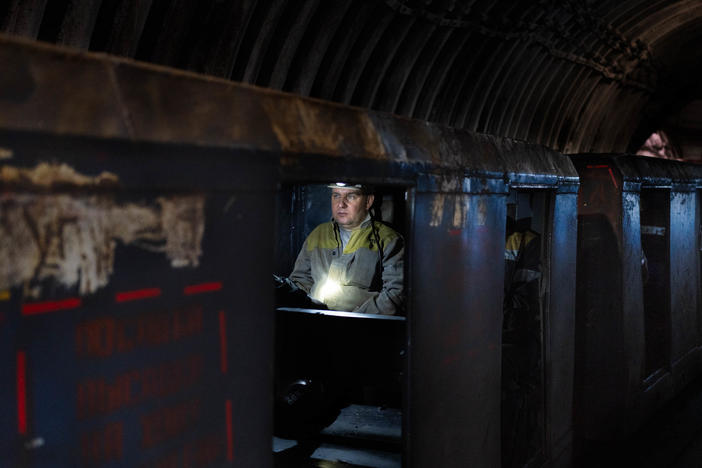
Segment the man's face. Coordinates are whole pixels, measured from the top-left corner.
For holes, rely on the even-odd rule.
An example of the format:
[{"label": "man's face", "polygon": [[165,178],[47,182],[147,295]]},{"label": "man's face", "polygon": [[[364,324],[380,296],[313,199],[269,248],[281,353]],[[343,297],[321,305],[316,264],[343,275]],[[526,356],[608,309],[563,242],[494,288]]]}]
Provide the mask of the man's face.
[{"label": "man's face", "polygon": [[374,195],[364,195],[361,190],[354,188],[333,188],[331,198],[332,215],[335,221],[342,227],[348,230],[356,229],[365,219],[372,204],[374,199]]}]

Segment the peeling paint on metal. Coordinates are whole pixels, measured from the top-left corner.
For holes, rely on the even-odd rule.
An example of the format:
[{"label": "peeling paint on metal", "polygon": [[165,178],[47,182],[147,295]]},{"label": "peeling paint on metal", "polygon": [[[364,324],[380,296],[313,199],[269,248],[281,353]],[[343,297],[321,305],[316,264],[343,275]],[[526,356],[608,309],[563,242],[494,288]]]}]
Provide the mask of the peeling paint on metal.
[{"label": "peeling paint on metal", "polygon": [[444,205],[446,194],[442,193],[438,193],[434,195],[432,202],[430,226],[437,227],[441,225],[443,220]]},{"label": "peeling paint on metal", "polygon": [[488,211],[489,209],[487,200],[483,198],[479,198],[477,204],[477,220],[476,224],[479,226],[485,226],[487,222],[488,216]]},{"label": "peeling paint on metal", "polygon": [[[114,265],[116,247],[119,243],[165,254],[173,268],[197,266],[202,253],[201,244],[204,231],[204,195],[175,195],[157,198],[154,205],[129,203],[118,205],[111,194],[38,194],[9,192],[0,196],[0,259],[0,291],[21,285],[34,296],[42,293],[35,283],[51,278],[66,287],[77,287],[81,295],[92,293],[108,284]],[[95,179],[81,175],[66,166],[54,174],[58,180],[66,180],[66,176],[80,185],[87,183],[100,184],[102,180],[117,181],[115,176],[102,174]],[[41,186],[51,186],[54,180],[30,172],[28,179]],[[14,175],[28,175],[15,170]],[[4,176],[13,171],[2,171]]]},{"label": "peeling paint on metal", "polygon": [[453,175],[451,176],[446,176],[442,177],[439,181],[439,191],[447,193],[456,192],[461,191],[463,180],[464,178]]},{"label": "peeling paint on metal", "polygon": [[116,175],[108,172],[103,172],[96,176],[88,176],[78,173],[71,167],[64,163],[60,164],[43,162],[32,168],[23,168],[7,165],[0,167],[0,182],[10,184],[48,188],[54,186],[65,186],[67,185],[79,187],[94,186],[116,186],[119,180]]},{"label": "peeling paint on metal", "polygon": [[[451,220],[451,225],[453,230],[465,228],[470,221],[478,226],[484,226],[487,222],[489,212],[488,202],[483,198],[472,195],[460,193],[438,193],[433,196],[431,212],[430,226],[435,227],[441,226],[443,222],[444,213],[446,206],[453,207],[453,212]],[[475,210],[473,218],[470,215],[471,210]]]},{"label": "peeling paint on metal", "polygon": [[453,227],[457,229],[461,229],[465,226],[470,203],[470,197],[466,195],[455,195],[454,206]]},{"label": "peeling paint on metal", "polygon": [[163,251],[170,260],[173,267],[198,266],[200,257],[202,253],[201,244],[204,231],[205,220],[204,211],[205,199],[204,195],[194,195],[190,196],[170,197],[162,197],[157,200],[160,206],[162,232],[165,236],[165,244]]},{"label": "peeling paint on metal", "polygon": [[455,176],[437,176],[436,180],[439,193],[435,194],[432,203],[432,213],[430,222],[430,226],[435,227],[440,226],[443,221],[445,202],[448,197],[449,203],[453,205],[453,211],[452,225],[455,229],[464,227],[466,221],[468,209],[468,197],[461,193],[456,193],[461,191],[463,178]]}]

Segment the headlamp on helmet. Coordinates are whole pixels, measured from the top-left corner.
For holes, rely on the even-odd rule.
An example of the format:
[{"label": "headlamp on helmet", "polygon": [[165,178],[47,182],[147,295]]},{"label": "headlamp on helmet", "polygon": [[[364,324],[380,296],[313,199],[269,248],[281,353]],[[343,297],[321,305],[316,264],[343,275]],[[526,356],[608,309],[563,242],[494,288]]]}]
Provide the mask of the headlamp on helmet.
[{"label": "headlamp on helmet", "polygon": [[372,186],[365,184],[353,184],[345,182],[335,182],[327,185],[328,188],[333,188],[357,189],[366,195],[373,194],[374,190]]}]

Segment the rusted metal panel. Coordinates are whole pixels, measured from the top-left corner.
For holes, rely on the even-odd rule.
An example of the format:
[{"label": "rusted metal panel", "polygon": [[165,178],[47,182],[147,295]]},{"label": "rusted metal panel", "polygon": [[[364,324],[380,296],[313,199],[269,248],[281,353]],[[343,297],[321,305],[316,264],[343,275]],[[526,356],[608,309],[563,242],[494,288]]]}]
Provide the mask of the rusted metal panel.
[{"label": "rusted metal panel", "polygon": [[[578,216],[577,297],[575,354],[577,373],[575,377],[576,397],[575,424],[579,431],[578,437],[593,438],[602,431],[616,433],[622,429],[616,424],[622,421],[616,411],[623,408],[624,389],[628,381],[628,364],[620,336],[626,319],[622,314],[622,255],[621,248],[622,242],[621,184],[619,173],[609,158],[580,157],[573,159],[580,176],[580,192],[578,196]],[[602,343],[616,343],[616,346],[602,346]]]},{"label": "rusted metal panel", "polygon": [[577,196],[573,193],[560,193],[553,197],[554,202],[552,224],[549,228],[552,238],[549,244],[550,256],[548,286],[549,284],[548,315],[545,320],[544,332],[546,389],[547,445],[547,452],[554,466],[571,466],[573,446],[573,415],[575,334],[577,234]]},{"label": "rusted metal panel", "polygon": [[[456,466],[494,467],[500,465],[500,337],[501,333],[504,237],[506,213],[503,195],[488,195],[418,193],[416,197],[416,218],[412,235],[416,242],[411,283],[414,291],[410,324],[409,401],[409,467]],[[439,220],[432,216],[438,202],[448,211],[455,205],[465,206],[465,217],[456,224],[456,217],[444,216]],[[446,262],[450,258],[460,258],[461,262]],[[432,271],[431,280],[423,272]]]},{"label": "rusted metal panel", "polygon": [[[272,216],[260,216],[273,211],[275,183],[273,159],[261,153],[223,160],[221,152],[194,147],[148,146],[105,140],[91,140],[0,132],[0,146],[12,152],[0,168],[0,230],[3,240],[0,251],[7,260],[0,269],[0,333],[6,368],[1,377],[12,384],[8,395],[3,387],[0,464],[11,466],[101,466],[106,463],[133,466],[179,463],[202,466],[214,463],[236,466],[270,466],[271,409],[269,396],[273,342],[272,312],[269,284],[272,257],[260,254],[273,248]],[[213,166],[225,176],[211,178]]]},{"label": "rusted metal panel", "polygon": [[260,99],[243,87],[232,86],[221,80],[208,83],[187,75],[165,73],[144,67],[136,67],[125,64],[114,67],[122,105],[129,118],[133,139],[162,142],[184,142],[210,146],[253,148],[261,150],[277,150],[279,146],[270,126],[270,121]]},{"label": "rusted metal panel", "polygon": [[[3,223],[0,227],[3,242],[0,246],[0,255],[7,260],[0,269],[0,289],[7,290],[30,283],[49,280],[69,289],[77,288],[80,295],[92,294],[107,285],[113,272],[116,244],[148,246],[147,250],[164,253],[173,267],[198,267],[204,226],[204,196],[198,195],[164,196],[158,198],[153,206],[136,203],[117,203],[113,193],[84,195],[18,193],[13,196],[5,196],[0,214]],[[0,184],[7,188],[17,184],[25,190],[43,190],[67,187],[73,189],[116,188],[119,179],[113,174],[103,173],[93,178],[76,173],[69,165],[40,163],[36,167],[29,169],[3,166],[0,171]],[[31,292],[40,296],[42,291]]]},{"label": "rusted metal panel", "polygon": [[[635,1],[620,9],[614,2],[606,2],[593,11],[569,4],[523,4],[519,2],[464,3],[466,9],[459,13],[455,3],[418,5],[414,2],[328,1],[315,14],[319,0],[291,2],[272,0],[207,1],[197,6],[189,1],[160,2],[127,0],[98,2],[5,1],[3,31],[133,57],[137,51],[140,59],[254,83],[296,90],[305,95],[351,103],[360,103],[418,118],[431,118],[440,122],[577,151],[592,148],[611,151],[623,147],[651,126],[646,111],[661,84],[651,56],[664,56],[685,38],[692,40],[701,8],[691,1],[672,6]],[[684,84],[696,74],[666,71],[666,76],[676,76]],[[407,32],[392,25],[414,23],[407,41],[397,40]],[[299,10],[305,19],[293,27],[291,19]],[[399,55],[399,51],[421,52],[415,57]],[[504,78],[512,79],[502,90],[499,83]],[[309,55],[293,44],[303,43]],[[694,55],[691,47],[678,53]],[[512,59],[515,52],[525,60]],[[349,12],[349,19],[339,20]]]},{"label": "rusted metal panel", "polygon": [[538,186],[551,187],[559,185],[565,186],[577,186],[578,180],[577,173],[567,157],[554,157],[552,150],[542,147],[527,144],[523,142],[510,140],[499,141],[498,151],[501,157],[505,160],[504,164],[507,169],[507,175],[512,186]]},{"label": "rusted metal panel", "polygon": [[505,163],[511,166],[508,177],[515,180],[525,176],[542,174],[542,184],[552,185],[554,173],[558,173],[557,179],[572,178],[574,173],[567,160],[554,152],[512,141],[368,111],[321,102],[127,61],[32,44],[3,37],[0,58],[12,72],[3,75],[5,112],[0,117],[1,128],[158,142],[174,142],[233,148],[253,148],[287,153],[336,156],[355,155],[370,159],[402,162],[448,169],[469,167],[472,174],[506,172]]},{"label": "rusted metal panel", "polygon": [[[695,250],[697,242],[697,228],[695,224],[696,198],[694,191],[698,180],[699,167],[677,161],[670,161],[653,158],[620,157],[617,162],[632,174],[639,174],[642,188],[670,189],[668,231],[666,235],[669,243],[667,247],[670,253],[668,279],[670,286],[669,298],[670,322],[670,365],[673,376],[672,383],[676,390],[688,383],[690,376],[696,374],[700,365],[699,349],[700,339],[699,331],[695,325],[697,321],[699,273],[696,259],[691,256],[690,252]],[[646,234],[643,229],[652,229],[642,225],[642,233]]]},{"label": "rusted metal panel", "polygon": [[[626,350],[631,371],[627,372],[627,388],[631,395],[639,390],[641,385],[641,371],[645,365],[645,325],[642,317],[643,305],[642,260],[640,202],[640,182],[629,182],[628,186],[633,185],[632,189],[627,189],[627,183],[624,181],[622,195],[622,282],[625,286],[622,291],[622,304],[624,320],[622,341]],[[631,424],[637,424],[632,419]]]},{"label": "rusted metal panel", "polygon": [[[577,375],[576,418],[581,438],[605,439],[631,432],[649,415],[688,382],[689,375],[698,372],[700,339],[697,324],[699,273],[698,259],[689,253],[695,251],[697,241],[695,184],[697,168],[677,162],[621,155],[581,155],[573,158],[581,180],[579,200],[578,297],[576,348]],[[642,269],[645,254],[649,266]]]},{"label": "rusted metal panel", "polygon": [[[506,194],[508,187],[552,189],[557,198],[557,251],[563,260],[561,286],[565,291],[570,262],[566,249],[572,247],[573,221],[568,215],[577,181],[572,162],[555,152],[521,143],[228,82],[102,56],[67,52],[2,38],[0,50],[30,62],[24,69],[36,85],[8,116],[0,116],[0,154],[4,187],[13,198],[2,215],[16,220],[11,229],[31,232],[27,258],[37,260],[22,285],[10,284],[13,311],[7,322],[34,340],[34,330],[17,309],[33,289],[43,302],[62,300],[62,287],[74,292],[82,307],[61,316],[69,317],[47,349],[56,349],[56,360],[76,357],[63,351],[87,314],[111,320],[118,314],[117,292],[140,294],[174,317],[184,289],[166,290],[174,285],[222,284],[212,302],[186,302],[203,306],[203,324],[198,343],[188,349],[221,363],[219,312],[225,312],[228,376],[215,382],[210,360],[203,366],[216,395],[230,396],[232,427],[246,427],[231,440],[237,466],[268,466],[269,461],[272,314],[269,283],[272,259],[259,254],[273,248],[273,192],[278,182],[321,182],[342,174],[352,180],[390,183],[417,189],[411,236],[412,308],[410,314],[410,376],[407,441],[409,466],[494,466],[499,463],[500,347]],[[67,119],[60,115],[46,124],[33,118],[52,106],[62,109],[79,97],[81,89],[61,88],[65,95],[49,92],[51,67],[61,67],[68,76],[89,74],[82,70],[98,70],[92,80],[106,79],[106,97],[87,91],[88,103],[103,110]],[[125,414],[123,432],[143,415],[121,408],[80,421],[60,447],[80,447],[82,430],[91,441],[120,433],[118,427],[106,426]],[[62,388],[65,396],[84,378],[116,379],[134,363],[132,355],[112,361],[94,361],[106,374],[92,374],[94,365],[81,362]],[[567,386],[549,401],[553,420],[551,439],[559,454],[568,448]],[[569,298],[565,292],[554,297],[554,354],[568,348]],[[26,347],[27,372],[50,372],[51,357]],[[225,434],[217,456],[228,458],[227,405],[223,414],[202,410]],[[129,464],[156,460],[133,445],[138,435],[123,445]],[[547,369],[565,383],[570,363],[566,356],[554,356]],[[76,233],[80,248],[56,233],[64,228]],[[97,265],[100,258],[101,274],[83,275]],[[34,235],[31,224],[45,226]],[[13,338],[10,354],[21,344]],[[42,174],[53,184],[41,186]],[[43,362],[41,370],[31,370],[34,363]],[[192,390],[205,400],[206,390]],[[116,449],[110,445],[106,456],[114,456]],[[24,290],[25,282],[41,285]],[[89,432],[102,424],[103,433]],[[178,409],[187,415],[192,405]],[[152,368],[162,362],[147,360]]]},{"label": "rusted metal panel", "polygon": [[44,46],[2,37],[0,41],[0,67],[4,70],[0,77],[0,101],[2,108],[0,115],[0,127],[6,129],[44,131],[60,134],[81,134],[108,137],[128,137],[128,125],[121,113],[116,111],[120,105],[119,97],[113,85],[110,70],[103,61],[86,59],[76,52],[62,52],[57,48]]},{"label": "rusted metal panel", "polygon": [[[672,366],[685,365],[684,361],[690,359],[698,359],[698,355],[688,356],[692,352],[696,352],[700,343],[700,336],[696,326],[697,322],[697,289],[700,284],[698,262],[692,252],[696,251],[699,228],[695,225],[695,211],[696,193],[688,191],[682,192],[675,191],[671,193],[670,208],[670,250],[671,316],[671,341],[672,347],[671,352]],[[699,367],[699,362],[691,368]]]},{"label": "rusted metal panel", "polygon": [[297,153],[328,154],[336,156],[345,155],[362,155],[367,158],[385,159],[387,156],[371,120],[365,114],[352,111],[348,108],[329,106],[310,106],[305,102],[296,98],[280,96],[280,98],[264,99],[263,104],[270,122],[271,127],[281,145],[281,150],[286,153]]}]

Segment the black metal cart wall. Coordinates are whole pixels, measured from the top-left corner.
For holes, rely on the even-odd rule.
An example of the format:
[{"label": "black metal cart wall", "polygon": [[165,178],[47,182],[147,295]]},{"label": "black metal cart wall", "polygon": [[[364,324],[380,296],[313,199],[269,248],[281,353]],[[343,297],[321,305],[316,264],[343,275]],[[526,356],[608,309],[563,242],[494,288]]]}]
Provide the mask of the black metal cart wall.
[{"label": "black metal cart wall", "polygon": [[402,185],[414,193],[407,267],[409,277],[407,422],[405,459],[408,466],[497,466],[500,456],[500,357],[506,200],[509,187],[549,193],[548,282],[543,327],[545,398],[544,455],[558,464],[567,464],[571,437],[575,200],[578,179],[568,158],[544,148],[121,60],[2,38],[0,42],[0,65],[3,70],[0,121],[3,251],[11,259],[0,273],[1,306],[0,339],[5,361],[2,379],[17,384],[0,392],[2,455],[8,463],[97,466],[108,461],[136,467],[187,460],[198,466],[221,462],[243,467],[271,465],[270,443],[273,313],[271,287],[274,206],[278,184],[329,181],[342,172],[348,179]]}]

